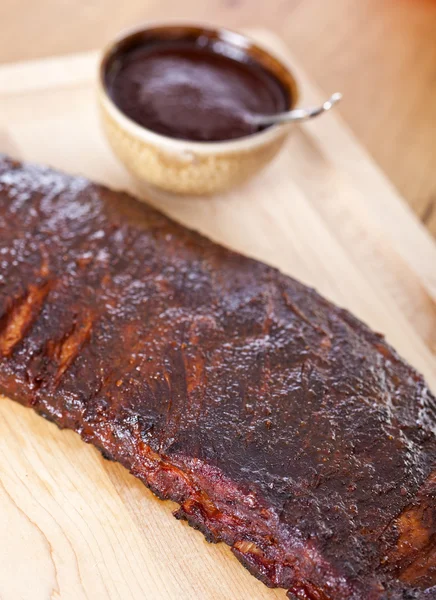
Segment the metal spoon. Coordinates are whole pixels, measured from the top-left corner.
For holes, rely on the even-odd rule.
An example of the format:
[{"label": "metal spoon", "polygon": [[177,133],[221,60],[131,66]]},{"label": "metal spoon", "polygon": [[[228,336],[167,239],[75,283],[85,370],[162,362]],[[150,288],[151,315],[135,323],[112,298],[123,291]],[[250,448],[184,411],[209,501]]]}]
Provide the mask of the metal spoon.
[{"label": "metal spoon", "polygon": [[247,118],[252,123],[256,125],[263,126],[278,124],[282,124],[294,122],[300,122],[309,120],[331,109],[335,104],[341,100],[342,94],[338,92],[335,93],[326,101],[322,105],[317,107],[296,109],[282,113],[267,115],[250,114]]}]

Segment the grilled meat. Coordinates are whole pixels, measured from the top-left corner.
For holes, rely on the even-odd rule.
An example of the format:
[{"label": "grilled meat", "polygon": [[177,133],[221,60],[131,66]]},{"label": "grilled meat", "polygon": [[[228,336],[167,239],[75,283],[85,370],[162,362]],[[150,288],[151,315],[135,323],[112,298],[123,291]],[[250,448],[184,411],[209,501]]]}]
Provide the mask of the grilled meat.
[{"label": "grilled meat", "polygon": [[390,348],[382,337],[311,289],[266,265],[230,251],[181,226],[144,204],[80,178],[0,157],[0,391],[60,425],[73,429],[109,457],[122,463],[161,498],[172,498],[181,506],[175,515],[201,530],[210,542],[225,541],[244,565],[268,586],[286,588],[290,597],[305,600],[436,599],[436,404],[422,377]]}]

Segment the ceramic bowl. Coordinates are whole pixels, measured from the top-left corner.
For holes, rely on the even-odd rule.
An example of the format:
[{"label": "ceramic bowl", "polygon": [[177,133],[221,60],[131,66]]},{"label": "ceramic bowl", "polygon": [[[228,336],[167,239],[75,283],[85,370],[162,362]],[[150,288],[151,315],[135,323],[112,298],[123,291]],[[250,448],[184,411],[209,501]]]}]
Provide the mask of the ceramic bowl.
[{"label": "ceramic bowl", "polygon": [[204,142],[180,140],[158,134],[132,121],[115,105],[107,91],[106,81],[108,70],[120,53],[150,40],[176,40],[204,36],[216,41],[222,40],[249,55],[279,79],[286,90],[290,99],[289,109],[293,109],[298,99],[298,89],[295,79],[287,66],[267,50],[263,48],[246,36],[226,29],[181,23],[175,24],[150,24],[122,34],[104,50],[100,63],[98,82],[98,100],[104,132],[115,154],[132,174],[143,183],[175,194],[196,195],[207,195],[221,192],[241,183],[257,173],[270,162],[280,149],[292,126],[277,125],[238,139],[216,142]]}]

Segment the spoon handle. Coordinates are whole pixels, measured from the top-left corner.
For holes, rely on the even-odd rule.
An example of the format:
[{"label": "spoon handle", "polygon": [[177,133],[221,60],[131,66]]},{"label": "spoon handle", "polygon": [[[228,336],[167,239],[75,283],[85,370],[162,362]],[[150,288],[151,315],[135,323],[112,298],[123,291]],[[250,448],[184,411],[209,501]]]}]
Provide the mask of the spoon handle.
[{"label": "spoon handle", "polygon": [[313,118],[331,109],[335,104],[341,100],[343,94],[336,92],[327,100],[321,105],[317,107],[295,109],[287,112],[269,115],[250,115],[250,121],[257,125],[266,125],[282,124],[294,122],[302,122]]}]

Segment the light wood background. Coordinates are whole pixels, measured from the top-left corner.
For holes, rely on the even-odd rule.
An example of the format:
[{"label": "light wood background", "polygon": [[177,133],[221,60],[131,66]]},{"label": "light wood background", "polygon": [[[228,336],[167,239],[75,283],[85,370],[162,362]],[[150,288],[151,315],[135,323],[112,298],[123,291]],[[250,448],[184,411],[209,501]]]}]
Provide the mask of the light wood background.
[{"label": "light wood background", "polygon": [[205,20],[236,28],[261,26],[271,29],[284,39],[307,72],[326,93],[340,89],[345,96],[340,112],[359,139],[427,227],[436,236],[436,0],[0,0],[0,62],[18,61],[99,48],[120,29],[148,19],[185,18]]}]

